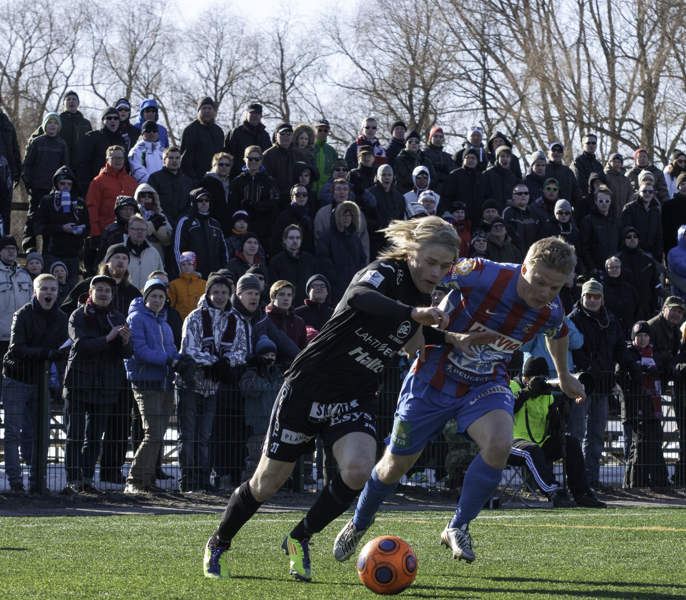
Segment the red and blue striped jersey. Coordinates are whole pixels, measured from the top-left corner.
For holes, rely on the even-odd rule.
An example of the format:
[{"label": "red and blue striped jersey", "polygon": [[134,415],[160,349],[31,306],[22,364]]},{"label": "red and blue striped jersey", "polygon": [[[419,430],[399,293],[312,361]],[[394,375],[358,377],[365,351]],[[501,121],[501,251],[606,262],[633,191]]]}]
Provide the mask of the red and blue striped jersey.
[{"label": "red and blue striped jersey", "polygon": [[449,395],[463,396],[473,385],[479,385],[502,378],[507,378],[506,368],[514,352],[538,333],[542,333],[552,338],[559,338],[567,335],[568,329],[564,321],[564,309],[558,296],[541,310],[529,307],[517,294],[517,281],[521,271],[521,265],[497,263],[481,259],[462,259],[443,280],[443,285],[451,289],[440,306],[449,316],[449,330],[457,333],[485,331],[497,333],[499,338],[489,344],[469,347],[476,356],[468,356],[450,345],[431,346],[426,348],[426,359],[424,363],[416,361],[413,374]]}]

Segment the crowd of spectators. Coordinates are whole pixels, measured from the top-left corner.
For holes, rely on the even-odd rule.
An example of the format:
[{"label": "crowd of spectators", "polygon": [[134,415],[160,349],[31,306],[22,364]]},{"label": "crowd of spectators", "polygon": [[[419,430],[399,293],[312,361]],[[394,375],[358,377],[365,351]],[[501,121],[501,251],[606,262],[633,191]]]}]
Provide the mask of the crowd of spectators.
[{"label": "crowd of spectators", "polygon": [[[97,129],[79,112],[79,94],[68,91],[62,113],[48,113],[29,140],[22,160],[14,131],[4,114],[0,142],[0,343],[3,359],[6,471],[12,491],[23,492],[18,453],[35,426],[36,362],[51,360],[64,383],[67,488],[73,492],[96,492],[93,477],[103,438],[100,480],[124,485],[133,493],[157,490],[155,480],[166,477],[160,467],[162,439],[176,402],[181,491],[200,491],[253,472],[270,407],[286,367],[326,323],[355,273],[372,261],[385,244],[381,230],[393,220],[438,215],[453,225],[462,239],[460,256],[519,264],[532,244],[543,237],[561,236],[576,248],[579,263],[560,294],[568,316],[584,342],[571,352],[571,367],[596,375],[596,393],[571,415],[571,431],[581,440],[588,482],[594,489],[603,488],[599,468],[610,398],[620,383],[628,462],[626,485],[666,485],[667,477],[656,449],[661,440],[661,396],[671,383],[682,451],[672,481],[685,481],[683,373],[686,378],[686,351],[679,328],[686,305],[686,154],[677,150],[663,171],[651,163],[647,150],[636,149],[630,165],[620,153],[611,154],[604,167],[596,153],[598,137],[590,132],[583,137],[583,150],[568,167],[562,161],[565,148],[558,140],[529,153],[525,169],[507,137],[496,130],[485,142],[482,128],[472,127],[458,152],[446,153],[444,129],[434,126],[424,144],[418,131],[397,120],[388,132],[380,132],[377,120],[368,116],[342,156],[328,141],[332,125],[323,117],[310,124],[279,123],[271,136],[262,122],[262,105],[250,103],[239,126],[225,133],[215,122],[216,104],[210,96],[198,101],[197,117],[183,131],[179,147],[170,144],[154,98],[142,101],[136,125],[131,119],[132,105],[125,97],[103,110]],[[22,180],[29,196],[29,208],[20,245],[10,235],[12,190]],[[228,443],[238,434],[249,443],[228,456],[211,450],[211,441]],[[126,481],[122,472],[130,435],[136,455]],[[16,261],[20,247],[27,254],[24,269]],[[660,468],[643,469],[646,456]],[[239,415],[238,428],[227,414]]]}]

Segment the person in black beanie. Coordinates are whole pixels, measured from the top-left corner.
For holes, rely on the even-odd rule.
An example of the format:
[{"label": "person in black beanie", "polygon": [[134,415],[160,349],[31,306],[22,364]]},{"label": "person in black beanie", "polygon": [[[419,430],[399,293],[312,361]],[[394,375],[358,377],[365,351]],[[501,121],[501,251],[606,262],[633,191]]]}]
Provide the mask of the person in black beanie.
[{"label": "person in black beanie", "polygon": [[314,254],[314,233],[313,220],[308,202],[309,200],[309,193],[306,187],[297,183],[290,189],[290,205],[276,217],[271,240],[271,255],[273,256],[279,253],[283,248],[282,236],[285,228],[290,225],[297,225],[301,231],[302,239],[302,249],[310,254]]},{"label": "person in black beanie", "polygon": [[396,188],[402,195],[412,190],[414,186],[412,176],[414,169],[420,166],[426,167],[429,172],[429,181],[434,183],[437,179],[436,172],[430,158],[420,149],[421,145],[421,140],[418,132],[414,128],[405,132],[405,147],[399,153],[395,160],[394,169],[396,180]]},{"label": "person in black beanie", "polygon": [[229,261],[226,267],[238,276],[244,275],[251,266],[262,264],[263,260],[259,254],[260,243],[257,234],[250,232],[246,232],[240,236],[241,249],[236,251],[234,257]]},{"label": "person in black beanie", "polygon": [[114,105],[118,112],[120,120],[119,125],[119,132],[126,141],[126,145],[127,153],[135,146],[141,134],[141,129],[135,125],[132,124],[130,120],[131,112],[131,105],[127,98],[121,98],[116,101]]},{"label": "person in black beanie", "polygon": [[330,289],[330,285],[328,280],[324,275],[318,274],[314,274],[307,282],[306,287],[307,297],[302,306],[297,307],[295,311],[296,315],[303,319],[307,325],[318,331],[320,331],[324,325],[332,316],[334,311],[329,297]]},{"label": "person in black beanie", "polygon": [[394,167],[395,161],[399,153],[405,146],[405,134],[407,127],[403,121],[398,120],[392,123],[390,130],[391,132],[391,140],[385,150],[386,154],[387,162],[391,167]]}]

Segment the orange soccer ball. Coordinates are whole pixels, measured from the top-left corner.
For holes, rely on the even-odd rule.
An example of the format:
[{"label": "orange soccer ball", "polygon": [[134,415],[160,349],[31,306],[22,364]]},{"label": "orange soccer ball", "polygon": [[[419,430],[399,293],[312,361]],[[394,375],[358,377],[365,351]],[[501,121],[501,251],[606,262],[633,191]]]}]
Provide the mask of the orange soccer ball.
[{"label": "orange soccer ball", "polygon": [[399,538],[392,536],[382,536],[369,541],[363,548],[358,558],[357,565],[358,574],[361,581],[366,587],[377,594],[388,595],[398,594],[408,588],[414,582],[417,572],[417,557],[411,546]]}]

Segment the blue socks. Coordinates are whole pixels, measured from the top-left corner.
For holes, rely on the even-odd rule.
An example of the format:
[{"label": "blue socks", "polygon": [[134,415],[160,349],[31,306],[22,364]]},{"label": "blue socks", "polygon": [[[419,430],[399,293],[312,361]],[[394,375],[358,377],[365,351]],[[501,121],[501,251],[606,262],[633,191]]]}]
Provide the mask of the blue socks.
[{"label": "blue socks", "polygon": [[455,514],[449,525],[450,528],[459,528],[476,518],[499,484],[502,476],[502,470],[487,465],[479,453],[469,467],[464,478],[463,489]]},{"label": "blue socks", "polygon": [[385,484],[378,479],[375,466],[370,477],[359,497],[356,511],[353,520],[355,527],[359,530],[369,527],[374,516],[385,499],[396,489],[398,482],[390,484]]}]

